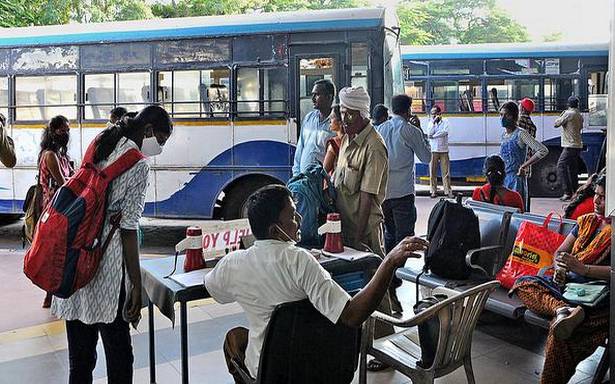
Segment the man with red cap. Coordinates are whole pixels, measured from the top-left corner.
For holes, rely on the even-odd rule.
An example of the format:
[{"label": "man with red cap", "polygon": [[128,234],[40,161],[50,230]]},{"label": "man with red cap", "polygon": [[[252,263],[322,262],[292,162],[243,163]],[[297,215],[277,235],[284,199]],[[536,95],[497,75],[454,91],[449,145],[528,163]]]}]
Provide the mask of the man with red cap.
[{"label": "man with red cap", "polygon": [[[536,133],[537,129],[530,116],[530,114],[534,111],[535,105],[534,101],[529,98],[524,98],[519,101],[520,111],[520,117],[518,122],[518,126],[524,129],[531,134],[533,138],[536,138]],[[529,187],[526,196],[526,201],[524,201],[525,211],[528,212],[530,211],[530,192]],[[527,180],[531,179],[531,166],[526,169]],[[528,147],[526,160],[532,157],[534,153]]]}]

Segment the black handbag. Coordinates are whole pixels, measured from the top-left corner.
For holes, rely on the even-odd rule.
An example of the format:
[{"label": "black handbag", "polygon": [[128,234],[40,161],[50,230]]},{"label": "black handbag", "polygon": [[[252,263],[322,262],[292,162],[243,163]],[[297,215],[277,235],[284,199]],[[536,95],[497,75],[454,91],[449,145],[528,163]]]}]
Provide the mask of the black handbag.
[{"label": "black handbag", "polygon": [[[434,316],[418,325],[418,329],[421,352],[421,359],[416,364],[422,368],[427,369],[433,364],[438,343],[440,324],[438,316]],[[414,313],[418,314],[431,307],[449,298],[444,294],[437,294],[418,301],[413,307]]]}]

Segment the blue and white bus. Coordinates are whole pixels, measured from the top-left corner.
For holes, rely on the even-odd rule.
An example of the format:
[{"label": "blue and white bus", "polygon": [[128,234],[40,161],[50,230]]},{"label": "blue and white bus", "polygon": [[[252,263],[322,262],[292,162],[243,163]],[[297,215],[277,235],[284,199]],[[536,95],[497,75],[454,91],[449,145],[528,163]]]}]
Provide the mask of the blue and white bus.
[{"label": "blue and white bus", "polygon": [[246,199],[254,191],[265,184],[286,182],[290,176],[296,142],[302,117],[312,109],[311,91],[314,81],[329,78],[338,86],[363,85],[368,89],[374,103],[388,102],[392,94],[403,92],[403,78],[396,16],[383,9],[349,9],[342,10],[190,18],[24,28],[0,29],[0,111],[9,117],[10,132],[16,143],[18,163],[14,169],[0,168],[0,213],[19,213],[28,187],[35,182],[37,156],[43,125],[53,115],[62,114],[71,120],[70,156],[78,163],[89,143],[105,126],[109,111],[118,105],[135,111],[150,103],[160,103],[172,114],[176,128],[163,154],[153,159],[145,215],[163,217],[236,219],[243,213]]},{"label": "blue and white bus", "polygon": [[[534,196],[561,196],[555,165],[560,153],[560,130],[553,127],[554,120],[566,106],[567,98],[573,94],[580,98],[585,122],[581,173],[594,172],[600,157],[600,151],[606,127],[608,44],[561,44],[553,43],[533,44],[508,44],[452,45],[430,46],[403,46],[402,51],[406,93],[414,98],[413,108],[422,118],[423,125],[427,124],[427,114],[433,105],[440,105],[450,122],[450,151],[453,179],[471,182],[482,181],[482,165],[486,155],[498,152],[502,129],[499,123],[498,106],[509,100],[517,101],[525,97],[533,98],[537,106],[532,118],[537,127],[537,138],[549,147],[550,155],[534,168],[530,188]],[[417,175],[424,180],[428,179],[428,165],[417,164]]]}]

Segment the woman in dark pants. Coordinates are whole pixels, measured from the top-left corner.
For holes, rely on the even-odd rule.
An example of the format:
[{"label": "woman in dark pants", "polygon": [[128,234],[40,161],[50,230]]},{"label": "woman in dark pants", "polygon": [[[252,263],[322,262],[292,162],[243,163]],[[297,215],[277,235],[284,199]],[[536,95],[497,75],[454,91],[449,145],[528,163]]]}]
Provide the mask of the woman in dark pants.
[{"label": "woman in dark pants", "polygon": [[[102,238],[106,238],[111,228],[110,217],[121,211],[120,231],[114,235],[102,259],[97,273],[90,282],[67,299],[53,298],[52,313],[66,322],[70,366],[69,384],[92,384],[92,372],[96,364],[96,345],[100,333],[106,354],[108,383],[115,384],[127,384],[132,383],[134,357],[132,351],[129,323],[135,326],[139,320],[142,303],[137,233],[138,223],[144,208],[149,169],[147,161],[143,159],[113,181],[109,187],[107,202],[108,206]],[[146,156],[154,156],[162,152],[162,147],[172,133],[172,125],[169,115],[160,106],[145,107],[135,118],[126,117],[106,130],[96,138],[94,160],[97,166],[102,168],[112,163],[130,149],[138,149]]]}]

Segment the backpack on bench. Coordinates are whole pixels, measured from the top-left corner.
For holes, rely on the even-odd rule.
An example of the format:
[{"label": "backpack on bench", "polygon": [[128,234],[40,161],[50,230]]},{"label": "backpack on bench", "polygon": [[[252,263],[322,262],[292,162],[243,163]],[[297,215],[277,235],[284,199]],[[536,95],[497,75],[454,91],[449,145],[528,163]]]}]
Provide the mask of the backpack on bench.
[{"label": "backpack on bench", "polygon": [[458,195],[456,202],[445,199],[440,200],[434,207],[429,215],[427,240],[431,243],[425,255],[425,264],[424,271],[429,270],[440,277],[459,280],[466,279],[470,276],[471,270],[466,263],[466,255],[468,250],[480,248],[480,235],[478,218],[471,208],[463,206],[461,202],[461,195]]}]

